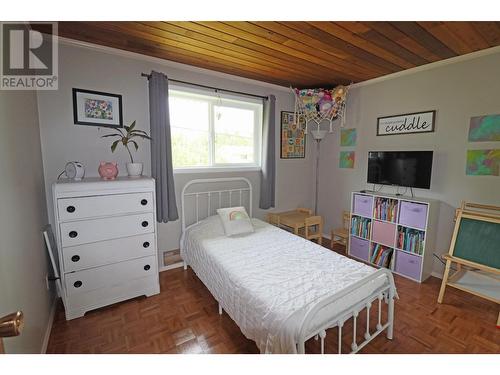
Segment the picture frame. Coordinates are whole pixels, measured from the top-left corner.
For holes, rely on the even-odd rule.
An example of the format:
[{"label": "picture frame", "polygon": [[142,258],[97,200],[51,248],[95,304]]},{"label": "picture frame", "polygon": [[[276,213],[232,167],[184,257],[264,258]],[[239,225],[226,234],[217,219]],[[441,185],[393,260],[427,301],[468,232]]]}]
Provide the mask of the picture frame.
[{"label": "picture frame", "polygon": [[436,110],[429,110],[431,111],[426,111],[379,117],[377,119],[377,136],[397,135],[406,134],[426,133],[435,131],[435,122]]},{"label": "picture frame", "polygon": [[74,124],[79,125],[86,125],[102,127],[119,128],[123,127],[122,95],[102,92],[76,88],[72,88],[73,104],[73,110]]},{"label": "picture frame", "polygon": [[285,111],[281,111],[280,120],[280,159],[300,159],[305,158],[306,146],[306,141],[305,126],[306,124],[304,115],[295,115],[299,118],[298,125],[294,123],[295,113],[293,112]]}]

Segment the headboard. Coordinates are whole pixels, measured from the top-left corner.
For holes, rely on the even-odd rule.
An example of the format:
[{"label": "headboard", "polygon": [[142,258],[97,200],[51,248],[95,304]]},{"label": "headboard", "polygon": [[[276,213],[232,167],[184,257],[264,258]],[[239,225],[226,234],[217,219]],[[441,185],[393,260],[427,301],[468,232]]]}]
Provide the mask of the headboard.
[{"label": "headboard", "polygon": [[214,215],[219,207],[220,208],[243,206],[247,209],[249,216],[252,217],[252,187],[251,182],[246,178],[240,177],[228,178],[196,179],[188,182],[182,190],[181,197],[181,211],[182,233],[190,226],[195,224],[209,216]]}]

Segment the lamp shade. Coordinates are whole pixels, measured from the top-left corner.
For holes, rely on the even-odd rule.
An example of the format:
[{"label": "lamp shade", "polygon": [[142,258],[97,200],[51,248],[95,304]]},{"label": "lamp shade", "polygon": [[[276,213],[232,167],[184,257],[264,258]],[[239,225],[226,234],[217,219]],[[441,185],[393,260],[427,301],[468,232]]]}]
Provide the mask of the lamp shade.
[{"label": "lamp shade", "polygon": [[326,136],[327,132],[327,130],[321,130],[317,129],[319,130],[312,130],[310,131],[312,136],[315,140],[321,140]]}]

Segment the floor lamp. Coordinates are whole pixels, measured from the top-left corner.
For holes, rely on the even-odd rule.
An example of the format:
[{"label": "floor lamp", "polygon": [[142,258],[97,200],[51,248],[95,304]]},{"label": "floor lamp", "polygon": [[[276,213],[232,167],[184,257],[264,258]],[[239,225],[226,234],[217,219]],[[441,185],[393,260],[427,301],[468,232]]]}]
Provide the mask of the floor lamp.
[{"label": "floor lamp", "polygon": [[314,140],[316,140],[317,147],[316,160],[316,170],[315,193],[315,197],[314,214],[317,215],[318,211],[318,199],[319,177],[319,169],[320,147],[320,143],[322,139],[326,136],[327,132],[326,130],[322,130],[318,129],[316,130],[312,130],[310,131],[312,136]]}]

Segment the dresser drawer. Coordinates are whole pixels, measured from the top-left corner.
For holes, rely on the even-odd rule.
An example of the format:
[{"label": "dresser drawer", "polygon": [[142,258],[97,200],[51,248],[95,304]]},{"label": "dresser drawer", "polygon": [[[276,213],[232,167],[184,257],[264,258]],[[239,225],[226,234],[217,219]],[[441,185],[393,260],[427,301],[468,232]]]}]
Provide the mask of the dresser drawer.
[{"label": "dresser drawer", "polygon": [[113,263],[156,254],[156,250],[154,233],[141,235],[91,243],[68,247],[64,247],[62,250],[64,266],[64,270],[66,273]]},{"label": "dresser drawer", "polygon": [[124,283],[133,280],[152,276],[157,274],[156,256],[150,256],[109,265],[71,273],[65,275],[65,284],[67,295],[71,296],[87,292],[98,289],[110,287]]},{"label": "dresser drawer", "polygon": [[87,292],[74,294],[66,300],[66,319],[69,320],[84,316],[85,312],[115,303],[143,295],[150,296],[160,293],[160,289],[158,279],[158,273],[150,276],[132,280],[128,280],[120,284],[104,288],[97,289]]},{"label": "dresser drawer", "polygon": [[367,217],[372,217],[373,202],[373,198],[371,196],[359,194],[354,194],[353,203],[353,213],[359,215]]},{"label": "dresser drawer", "polygon": [[153,211],[153,198],[151,192],[145,192],[143,193],[117,194],[111,195],[92,196],[73,198],[63,198],[57,200],[57,205],[59,221],[75,220],[93,217],[118,215],[141,212],[148,212]]},{"label": "dresser drawer", "polygon": [[420,280],[421,262],[422,258],[416,255],[412,255],[401,251],[397,251],[396,258],[395,270],[396,272],[416,280]]},{"label": "dresser drawer", "polygon": [[62,246],[66,247],[112,239],[155,232],[155,225],[153,212],[140,214],[79,221],[62,223],[60,225],[60,231]]}]

